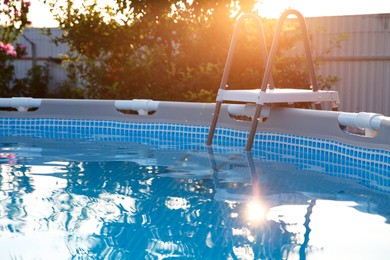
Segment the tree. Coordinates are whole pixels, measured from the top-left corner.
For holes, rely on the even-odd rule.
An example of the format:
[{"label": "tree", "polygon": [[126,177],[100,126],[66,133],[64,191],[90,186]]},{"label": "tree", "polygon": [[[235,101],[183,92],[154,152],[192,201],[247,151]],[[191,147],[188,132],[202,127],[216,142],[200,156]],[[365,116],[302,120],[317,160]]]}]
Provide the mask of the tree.
[{"label": "tree", "polygon": [[[50,5],[54,15],[64,33],[58,41],[67,44],[71,50],[66,61],[77,69],[84,91],[84,96],[90,98],[128,99],[133,98],[150,98],[162,100],[176,100],[207,101],[214,99],[222,73],[236,17],[241,12],[251,11],[256,1],[252,0],[183,1],[171,0],[141,0],[135,1],[115,0],[108,3],[104,1],[85,1],[78,5],[69,0],[65,1],[42,0]],[[260,48],[253,24],[248,22],[242,32],[229,82],[230,88],[260,87],[264,66]],[[285,82],[285,74],[290,75],[293,81],[309,86],[306,70],[299,56],[287,59],[278,59],[273,75],[276,83]],[[279,45],[281,51],[289,49],[299,37],[294,25],[290,25],[290,31]],[[276,20],[264,19],[264,27],[268,44],[270,46]]]},{"label": "tree", "polygon": [[14,79],[14,67],[12,62],[15,58],[19,58],[26,54],[26,47],[17,43],[14,47],[14,42],[18,39],[25,27],[31,23],[27,20],[27,15],[29,11],[30,1],[19,0],[5,0],[0,3],[0,22],[1,20],[0,29],[0,95],[4,97],[8,95],[12,86],[12,82]]},{"label": "tree", "polygon": [[31,5],[30,1],[20,0],[4,0],[0,2],[0,19],[1,23],[0,38],[3,43],[12,43],[16,41],[19,37],[23,31],[26,26],[30,24],[30,22],[27,17],[29,10],[30,5]]}]

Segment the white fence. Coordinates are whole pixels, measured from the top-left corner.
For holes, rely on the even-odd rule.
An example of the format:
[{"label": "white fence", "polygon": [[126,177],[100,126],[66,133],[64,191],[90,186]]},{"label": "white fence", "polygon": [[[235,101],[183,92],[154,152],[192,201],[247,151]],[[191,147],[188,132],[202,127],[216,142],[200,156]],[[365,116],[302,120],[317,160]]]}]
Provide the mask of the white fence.
[{"label": "white fence", "polygon": [[329,46],[329,42],[343,33],[348,33],[348,38],[341,43],[341,48],[333,48],[327,57],[324,57],[324,62],[317,73],[323,76],[330,75],[338,76],[342,80],[334,88],[340,92],[341,104],[340,108],[345,111],[354,112],[364,111],[381,113],[388,116],[390,115],[390,20],[390,14],[378,14],[376,15],[363,15],[308,18],[307,21],[309,26],[313,32],[313,45],[317,55],[320,50]]},{"label": "white fence", "polygon": [[22,37],[19,38],[18,43],[24,44],[27,48],[28,55],[22,59],[15,61],[16,73],[16,77],[19,78],[26,76],[27,71],[35,65],[43,65],[48,64],[49,66],[50,79],[49,86],[49,91],[52,90],[67,78],[66,70],[61,64],[60,59],[60,55],[66,53],[68,49],[66,45],[62,44],[58,46],[54,44],[53,39],[61,35],[61,31],[55,28],[51,29],[51,37],[43,33],[43,29],[35,28],[28,28],[24,30]]}]

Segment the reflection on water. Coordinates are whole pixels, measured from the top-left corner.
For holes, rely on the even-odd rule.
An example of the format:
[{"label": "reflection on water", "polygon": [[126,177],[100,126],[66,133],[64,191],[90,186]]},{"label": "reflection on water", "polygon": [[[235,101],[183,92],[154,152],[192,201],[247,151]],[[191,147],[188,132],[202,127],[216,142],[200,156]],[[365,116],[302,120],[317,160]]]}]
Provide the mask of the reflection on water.
[{"label": "reflection on water", "polygon": [[178,257],[220,259],[345,259],[383,259],[390,254],[388,246],[390,235],[390,199],[388,194],[372,191],[349,180],[337,180],[314,171],[297,170],[297,165],[271,162],[263,159],[253,158],[251,153],[220,153],[205,149],[201,151],[159,150],[138,144],[88,143],[31,140],[24,143],[3,143],[0,148],[0,259],[66,258],[83,259],[158,259]]}]

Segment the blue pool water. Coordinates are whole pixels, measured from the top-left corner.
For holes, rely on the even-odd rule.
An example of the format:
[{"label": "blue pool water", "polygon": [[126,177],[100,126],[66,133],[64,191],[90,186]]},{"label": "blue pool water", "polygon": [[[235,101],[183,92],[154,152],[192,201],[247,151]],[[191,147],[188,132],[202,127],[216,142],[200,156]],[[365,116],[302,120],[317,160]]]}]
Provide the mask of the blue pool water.
[{"label": "blue pool water", "polygon": [[389,156],[387,151],[368,150],[339,143],[290,135],[270,134],[263,137],[264,142],[256,145],[251,153],[244,153],[240,139],[233,145],[222,138],[224,129],[216,134],[217,143],[210,149],[203,144],[203,130],[197,134],[182,130],[186,133],[173,135],[171,130],[158,131],[159,127],[149,127],[150,133],[111,129],[109,133],[100,132],[99,128],[69,132],[68,125],[51,129],[22,127],[4,128],[0,140],[0,259],[253,259],[387,259],[390,255],[390,227]]}]

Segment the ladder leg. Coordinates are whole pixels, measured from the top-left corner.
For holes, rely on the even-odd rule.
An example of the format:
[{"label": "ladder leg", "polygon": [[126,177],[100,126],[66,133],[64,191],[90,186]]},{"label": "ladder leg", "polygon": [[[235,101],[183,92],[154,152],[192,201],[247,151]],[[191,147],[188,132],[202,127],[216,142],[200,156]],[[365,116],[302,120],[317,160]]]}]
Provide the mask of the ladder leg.
[{"label": "ladder leg", "polygon": [[217,101],[216,104],[214,113],[210,127],[208,135],[208,139],[207,140],[206,145],[211,145],[212,143],[213,138],[215,130],[219,115],[222,103],[221,101]]},{"label": "ladder leg", "polygon": [[322,106],[320,102],[316,102],[315,104],[314,102],[314,106],[316,110],[322,110]]},{"label": "ladder leg", "polygon": [[257,104],[255,114],[252,121],[252,124],[250,132],[246,146],[246,151],[250,151],[252,147],[254,139],[258,124],[259,119],[260,121],[260,116],[262,108],[262,106],[261,104]]},{"label": "ladder leg", "polygon": [[338,104],[335,102],[333,102],[331,103],[332,107],[332,111],[338,111],[339,109],[338,108]]}]

